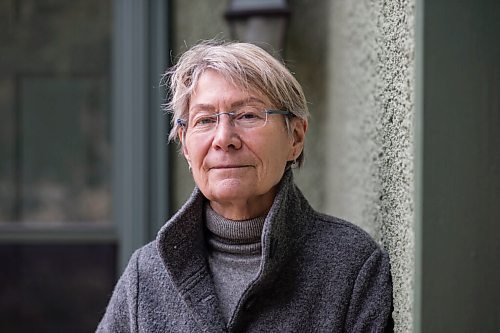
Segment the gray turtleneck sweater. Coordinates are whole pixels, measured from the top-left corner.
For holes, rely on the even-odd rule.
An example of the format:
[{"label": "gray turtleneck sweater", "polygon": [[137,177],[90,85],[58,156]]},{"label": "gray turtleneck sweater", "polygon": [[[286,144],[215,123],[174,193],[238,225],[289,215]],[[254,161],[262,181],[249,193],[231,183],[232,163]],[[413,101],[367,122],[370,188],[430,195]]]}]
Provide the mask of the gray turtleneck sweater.
[{"label": "gray turtleneck sweater", "polygon": [[234,312],[243,293],[257,274],[261,263],[261,237],[265,216],[260,217],[248,220],[239,221],[229,220],[218,214],[207,203],[205,206],[205,220],[207,229],[208,253],[208,259],[209,269],[211,273],[222,313],[226,321],[229,322]]}]

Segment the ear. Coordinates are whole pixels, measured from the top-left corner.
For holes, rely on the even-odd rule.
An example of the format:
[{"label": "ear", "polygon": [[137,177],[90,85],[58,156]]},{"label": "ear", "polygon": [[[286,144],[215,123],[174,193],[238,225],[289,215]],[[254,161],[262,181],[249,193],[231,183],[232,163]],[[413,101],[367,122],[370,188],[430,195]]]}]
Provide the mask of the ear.
[{"label": "ear", "polygon": [[184,129],[181,125],[178,130],[178,137],[181,144],[181,149],[184,156],[189,166],[191,166],[191,162],[188,149],[187,148],[186,141],[185,143]]},{"label": "ear", "polygon": [[305,139],[305,135],[307,131],[308,127],[308,123],[307,119],[303,119],[296,117],[292,118],[290,123],[292,134],[292,143],[289,156],[288,157],[288,161],[293,161],[298,158],[302,151],[304,147]]}]

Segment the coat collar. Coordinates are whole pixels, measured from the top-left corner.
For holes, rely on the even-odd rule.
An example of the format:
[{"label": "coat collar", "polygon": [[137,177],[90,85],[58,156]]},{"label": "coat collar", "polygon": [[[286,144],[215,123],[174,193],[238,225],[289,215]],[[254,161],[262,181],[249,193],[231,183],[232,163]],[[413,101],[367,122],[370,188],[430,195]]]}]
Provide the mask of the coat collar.
[{"label": "coat collar", "polygon": [[[158,250],[167,271],[173,283],[186,304],[192,311],[199,325],[206,331],[218,331],[225,330],[225,325],[219,308],[214,286],[209,273],[206,257],[206,249],[203,220],[203,206],[206,199],[196,186],[188,201],[183,206],[162,228],[158,233],[157,242]],[[251,288],[264,288],[272,284],[278,276],[281,268],[293,254],[296,248],[295,244],[303,235],[304,216],[311,213],[312,209],[293,182],[293,171],[288,169],[279,184],[279,189],[264,224],[262,239],[262,257],[263,261],[257,277],[252,283]]]}]

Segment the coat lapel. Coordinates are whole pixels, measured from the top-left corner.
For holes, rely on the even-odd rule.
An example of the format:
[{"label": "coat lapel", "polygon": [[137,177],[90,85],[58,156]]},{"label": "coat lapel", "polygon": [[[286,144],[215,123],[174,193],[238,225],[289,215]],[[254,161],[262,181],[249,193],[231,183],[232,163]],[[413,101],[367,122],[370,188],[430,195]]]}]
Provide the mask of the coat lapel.
[{"label": "coat lapel", "polygon": [[174,285],[187,306],[190,310],[199,327],[206,332],[224,332],[226,328],[223,317],[219,308],[218,301],[212,279],[209,273],[206,258],[206,251],[203,221],[203,206],[204,198],[199,189],[195,188],[194,192],[184,206],[165,225],[160,231],[157,238],[158,250],[167,271]]}]

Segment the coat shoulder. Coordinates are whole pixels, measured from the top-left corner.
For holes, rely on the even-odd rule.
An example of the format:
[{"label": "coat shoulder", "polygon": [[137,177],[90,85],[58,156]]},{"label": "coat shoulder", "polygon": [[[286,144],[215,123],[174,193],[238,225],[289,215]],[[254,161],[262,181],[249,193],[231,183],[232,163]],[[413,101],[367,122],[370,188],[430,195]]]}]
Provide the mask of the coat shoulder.
[{"label": "coat shoulder", "polygon": [[308,236],[308,242],[317,244],[316,245],[337,253],[341,252],[345,255],[361,256],[366,258],[377,250],[385,252],[369,233],[358,226],[352,223],[336,217],[316,212],[313,212],[309,225]]},{"label": "coat shoulder", "polygon": [[161,258],[158,251],[157,240],[154,240],[149,243],[143,246],[136,251],[133,256],[136,258],[136,268],[140,276],[149,275],[155,271],[164,271],[164,266]]}]

